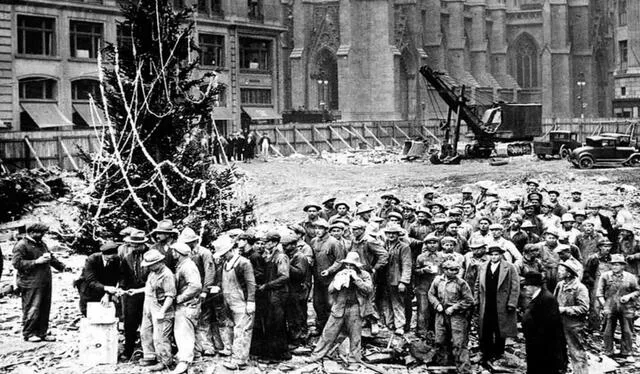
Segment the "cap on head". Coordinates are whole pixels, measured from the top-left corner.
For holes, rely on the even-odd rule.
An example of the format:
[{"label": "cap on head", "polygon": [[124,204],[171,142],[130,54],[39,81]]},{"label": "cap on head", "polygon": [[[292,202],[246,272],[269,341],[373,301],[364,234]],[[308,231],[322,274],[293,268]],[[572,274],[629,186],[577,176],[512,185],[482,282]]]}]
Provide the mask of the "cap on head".
[{"label": "cap on head", "polygon": [[179,242],[186,243],[191,243],[199,240],[200,239],[193,229],[186,227],[181,233],[178,239]]},{"label": "cap on head", "polygon": [[615,263],[622,264],[627,264],[627,263],[623,255],[621,254],[612,254],[611,257],[610,263],[613,264],[617,264]]},{"label": "cap on head", "polygon": [[191,251],[191,249],[186,243],[182,242],[177,242],[170,246],[172,248],[182,255],[189,255]]},{"label": "cap on head", "polygon": [[117,249],[118,251],[119,244],[112,241],[108,241],[103,244],[102,244],[100,248],[100,252],[105,255],[108,255],[117,254]]},{"label": "cap on head", "polygon": [[280,242],[281,238],[281,236],[279,232],[275,231],[271,231],[267,233],[266,232],[265,239],[268,242],[272,241],[276,242]]},{"label": "cap on head", "polygon": [[573,216],[574,215],[570,213],[566,213],[562,215],[561,219],[561,223],[570,223],[575,222],[575,220]]},{"label": "cap on head", "polygon": [[401,234],[402,232],[403,231],[401,226],[397,224],[390,224],[385,227],[384,231],[386,234],[393,233]]},{"label": "cap on head", "polygon": [[304,212],[307,212],[309,209],[314,208],[318,211],[320,211],[322,208],[318,205],[314,203],[309,203],[305,205],[303,209]]},{"label": "cap on head", "polygon": [[321,227],[327,229],[329,228],[329,224],[328,223],[325,219],[319,218],[314,222],[314,226],[317,227]]}]

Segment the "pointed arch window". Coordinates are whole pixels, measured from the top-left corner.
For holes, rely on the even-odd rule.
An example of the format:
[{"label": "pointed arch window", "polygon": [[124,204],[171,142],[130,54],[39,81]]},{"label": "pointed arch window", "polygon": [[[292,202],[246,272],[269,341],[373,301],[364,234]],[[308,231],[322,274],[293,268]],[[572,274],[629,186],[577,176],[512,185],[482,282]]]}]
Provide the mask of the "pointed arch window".
[{"label": "pointed arch window", "polygon": [[511,49],[511,74],[516,80],[518,84],[521,88],[534,88],[539,87],[538,66],[538,53],[536,45],[527,35],[519,38],[513,45]]}]

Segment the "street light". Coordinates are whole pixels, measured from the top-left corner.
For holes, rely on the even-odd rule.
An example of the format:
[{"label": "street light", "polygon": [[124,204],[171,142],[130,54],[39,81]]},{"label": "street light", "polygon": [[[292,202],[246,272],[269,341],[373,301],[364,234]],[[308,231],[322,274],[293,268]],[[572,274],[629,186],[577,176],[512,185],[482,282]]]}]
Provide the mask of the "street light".
[{"label": "street light", "polygon": [[583,72],[580,72],[578,76],[577,84],[580,89],[580,93],[578,97],[580,104],[581,119],[584,119],[584,106],[585,108],[584,99],[584,88],[586,85],[585,76]]}]

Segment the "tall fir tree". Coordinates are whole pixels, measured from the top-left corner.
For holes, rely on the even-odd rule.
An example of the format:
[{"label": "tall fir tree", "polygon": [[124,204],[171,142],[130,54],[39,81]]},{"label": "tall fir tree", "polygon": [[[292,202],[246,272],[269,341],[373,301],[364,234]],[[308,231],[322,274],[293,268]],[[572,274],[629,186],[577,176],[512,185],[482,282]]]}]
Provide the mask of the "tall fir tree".
[{"label": "tall fir tree", "polygon": [[221,230],[248,225],[247,218],[252,216],[253,198],[238,197],[234,188],[238,177],[236,168],[215,169],[210,155],[207,129],[212,127],[211,112],[215,97],[223,87],[213,84],[215,73],[203,74],[197,70],[199,48],[193,40],[194,31],[193,12],[190,8],[174,10],[170,0],[145,0],[131,1],[121,0],[120,5],[124,21],[119,24],[119,39],[117,44],[107,44],[103,51],[103,97],[95,100],[108,114],[112,125],[104,139],[103,154],[92,157],[93,170],[89,176],[92,186],[91,201],[86,205],[84,232],[76,246],[92,251],[97,236],[112,236],[126,226],[148,229],[161,219],[169,218],[195,229],[202,228],[205,241]]}]

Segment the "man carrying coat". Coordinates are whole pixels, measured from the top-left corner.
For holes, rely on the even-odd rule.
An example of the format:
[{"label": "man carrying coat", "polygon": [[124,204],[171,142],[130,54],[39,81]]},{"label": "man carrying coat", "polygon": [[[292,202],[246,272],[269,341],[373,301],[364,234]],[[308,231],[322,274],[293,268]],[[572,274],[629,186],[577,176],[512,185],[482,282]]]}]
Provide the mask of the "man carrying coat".
[{"label": "man carrying coat", "polygon": [[524,333],[527,364],[527,374],[559,374],[564,373],[567,365],[567,346],[563,330],[562,321],[557,301],[544,285],[542,273],[530,272],[525,275],[524,283],[525,291],[531,299],[523,316],[522,325]]},{"label": "man carrying coat", "polygon": [[520,287],[520,278],[514,265],[506,261],[503,256],[505,250],[499,246],[493,245],[488,248],[489,261],[480,268],[475,288],[476,288],[475,296],[479,307],[479,343],[483,361],[488,362],[501,358],[504,352],[506,338],[517,336],[517,322],[516,307],[518,302]]}]

